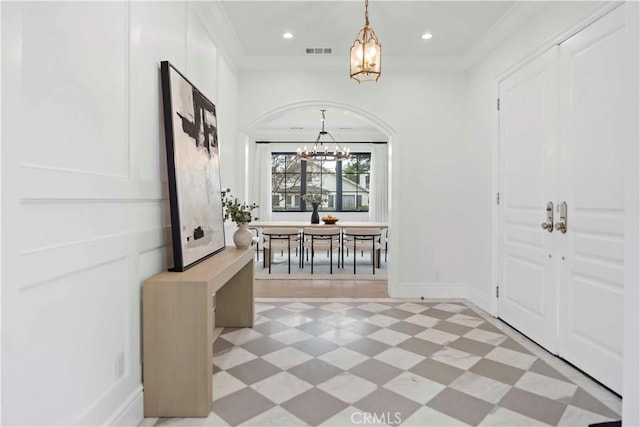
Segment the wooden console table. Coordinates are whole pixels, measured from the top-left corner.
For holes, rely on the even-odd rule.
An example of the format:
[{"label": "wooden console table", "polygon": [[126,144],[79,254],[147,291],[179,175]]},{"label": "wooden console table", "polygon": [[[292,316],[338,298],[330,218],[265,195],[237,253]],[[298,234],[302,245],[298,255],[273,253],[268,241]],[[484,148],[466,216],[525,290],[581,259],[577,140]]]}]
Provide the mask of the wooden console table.
[{"label": "wooden console table", "polygon": [[[213,393],[212,388],[212,351],[214,325],[221,327],[252,327],[254,322],[253,271],[253,258],[254,248],[240,249],[228,247],[223,251],[183,272],[163,272],[144,281],[143,288],[143,361],[144,417],[207,417],[212,410]],[[214,320],[214,294],[216,299]]]}]

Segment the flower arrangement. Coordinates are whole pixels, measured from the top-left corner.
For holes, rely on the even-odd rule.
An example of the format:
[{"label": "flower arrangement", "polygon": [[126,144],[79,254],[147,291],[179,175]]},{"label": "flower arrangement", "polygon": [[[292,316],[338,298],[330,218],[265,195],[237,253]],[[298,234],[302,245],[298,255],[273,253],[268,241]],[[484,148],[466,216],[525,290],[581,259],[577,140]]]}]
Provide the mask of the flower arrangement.
[{"label": "flower arrangement", "polygon": [[315,194],[306,194],[302,195],[302,198],[305,202],[318,205],[325,201],[326,201],[326,199],[322,194],[318,193],[313,193]]},{"label": "flower arrangement", "polygon": [[[232,196],[230,188],[222,192],[222,201],[225,212],[224,215],[224,221],[229,219],[238,224],[251,222],[252,218],[251,212],[259,206],[255,203],[249,204],[241,204],[236,197]],[[256,216],[253,220],[259,220]]]}]

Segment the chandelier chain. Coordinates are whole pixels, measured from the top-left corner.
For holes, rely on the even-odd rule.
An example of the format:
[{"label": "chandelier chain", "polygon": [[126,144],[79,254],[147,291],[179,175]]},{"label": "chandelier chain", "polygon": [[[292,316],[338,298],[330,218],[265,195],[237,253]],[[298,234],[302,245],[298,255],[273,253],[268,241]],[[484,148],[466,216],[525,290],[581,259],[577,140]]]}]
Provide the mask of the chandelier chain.
[{"label": "chandelier chain", "polygon": [[368,8],[368,0],[365,0],[365,27],[369,27],[369,23]]}]

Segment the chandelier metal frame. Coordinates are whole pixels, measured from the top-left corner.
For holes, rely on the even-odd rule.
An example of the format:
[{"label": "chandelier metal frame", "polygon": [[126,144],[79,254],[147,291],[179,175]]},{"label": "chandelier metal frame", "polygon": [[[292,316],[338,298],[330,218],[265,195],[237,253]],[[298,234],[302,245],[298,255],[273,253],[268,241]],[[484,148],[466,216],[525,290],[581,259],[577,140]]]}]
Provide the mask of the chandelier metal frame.
[{"label": "chandelier metal frame", "polygon": [[368,6],[368,0],[365,0],[365,27],[359,31],[350,49],[350,77],[354,79],[360,83],[364,81],[377,81],[381,74],[381,45],[373,30],[369,25]]},{"label": "chandelier metal frame", "polygon": [[[322,109],[321,129],[310,151],[306,147],[297,149],[297,155],[301,160],[310,162],[333,161],[342,161],[350,156],[350,149],[342,147],[329,132],[325,130],[325,114],[326,110]],[[332,153],[320,138],[327,136],[335,143],[335,149]],[[324,149],[320,148],[324,145]]]}]

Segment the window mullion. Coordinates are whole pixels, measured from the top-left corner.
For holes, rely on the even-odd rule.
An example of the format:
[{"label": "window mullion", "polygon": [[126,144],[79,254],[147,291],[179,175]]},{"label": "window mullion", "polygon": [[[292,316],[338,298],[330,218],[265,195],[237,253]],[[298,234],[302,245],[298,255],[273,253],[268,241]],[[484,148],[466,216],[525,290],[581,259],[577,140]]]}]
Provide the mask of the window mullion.
[{"label": "window mullion", "polygon": [[300,171],[301,175],[300,194],[300,211],[302,212],[306,211],[306,202],[302,199],[302,195],[306,194],[307,176],[307,162],[299,159],[298,160],[301,164]]},{"label": "window mullion", "polygon": [[336,167],[336,211],[342,211],[342,190],[343,192],[342,185],[343,180],[342,177],[342,162],[337,162]]}]

